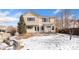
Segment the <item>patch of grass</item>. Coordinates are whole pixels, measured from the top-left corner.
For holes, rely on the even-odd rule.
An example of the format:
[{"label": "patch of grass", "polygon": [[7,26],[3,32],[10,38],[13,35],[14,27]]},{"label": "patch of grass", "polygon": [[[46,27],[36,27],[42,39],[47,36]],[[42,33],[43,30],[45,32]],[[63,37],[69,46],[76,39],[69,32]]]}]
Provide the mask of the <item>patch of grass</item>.
[{"label": "patch of grass", "polygon": [[21,35],[17,36],[18,41],[19,40],[22,39],[26,39],[32,36],[34,34],[29,33],[28,33]]}]

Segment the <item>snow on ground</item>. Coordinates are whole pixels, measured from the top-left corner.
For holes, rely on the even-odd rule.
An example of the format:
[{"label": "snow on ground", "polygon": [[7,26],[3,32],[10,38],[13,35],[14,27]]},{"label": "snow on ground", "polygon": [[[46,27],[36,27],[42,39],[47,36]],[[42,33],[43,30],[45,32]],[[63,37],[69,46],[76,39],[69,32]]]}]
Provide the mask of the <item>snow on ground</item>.
[{"label": "snow on ground", "polygon": [[27,39],[23,39],[20,41],[23,46],[24,44],[24,48],[20,49],[23,50],[79,50],[79,36],[72,36],[72,38],[70,41],[70,36],[66,34],[49,34],[51,35],[43,36],[34,36]]},{"label": "snow on ground", "polygon": [[13,46],[8,46],[8,45],[4,43],[0,43],[0,50],[13,50]]},{"label": "snow on ground", "polygon": [[[47,34],[49,35],[45,34],[47,35],[35,36],[33,36],[27,39],[22,39],[19,41],[18,41],[21,45],[22,46],[23,44],[24,47],[20,50],[79,50],[79,36],[77,36],[73,35],[71,41],[70,39],[70,35],[66,34]],[[0,49],[3,50],[13,50],[13,46],[9,46],[4,43],[0,43]]]}]

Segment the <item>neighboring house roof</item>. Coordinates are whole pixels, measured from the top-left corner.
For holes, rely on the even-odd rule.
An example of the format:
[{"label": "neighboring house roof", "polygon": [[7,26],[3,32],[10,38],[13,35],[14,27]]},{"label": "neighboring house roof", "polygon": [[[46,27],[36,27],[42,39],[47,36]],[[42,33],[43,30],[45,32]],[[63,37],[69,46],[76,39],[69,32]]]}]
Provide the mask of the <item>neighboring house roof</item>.
[{"label": "neighboring house roof", "polygon": [[4,30],[10,32],[10,31],[15,30],[16,32],[16,28],[12,26],[0,26],[0,30]]},{"label": "neighboring house roof", "polygon": [[5,26],[1,26],[0,24],[0,30],[4,30],[8,27]]}]

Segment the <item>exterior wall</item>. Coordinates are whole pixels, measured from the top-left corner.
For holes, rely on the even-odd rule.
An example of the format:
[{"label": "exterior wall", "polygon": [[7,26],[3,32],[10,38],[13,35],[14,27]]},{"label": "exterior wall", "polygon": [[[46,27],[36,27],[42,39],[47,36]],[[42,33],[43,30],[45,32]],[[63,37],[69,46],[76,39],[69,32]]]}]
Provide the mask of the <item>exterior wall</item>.
[{"label": "exterior wall", "polygon": [[54,25],[55,25],[56,21],[56,19],[54,18],[50,18],[50,23]]},{"label": "exterior wall", "polygon": [[[27,33],[31,33],[32,31],[32,33],[41,32],[55,32],[55,27],[56,29],[55,24],[55,18],[54,17],[50,17],[50,22],[42,22],[42,17],[40,16],[35,15],[31,13],[30,13],[23,15],[25,23],[26,23],[26,26],[28,26],[32,25],[34,27],[31,29],[26,28],[28,29],[26,29]],[[35,19],[35,21],[27,21],[27,17],[34,17]],[[39,31],[35,31],[35,26],[38,26],[39,27]],[[51,26],[51,28],[50,29],[43,25],[47,25],[50,24]],[[44,30],[41,29],[42,26],[44,26]],[[54,30],[52,30],[52,26],[54,26]]]},{"label": "exterior wall", "polygon": [[55,17],[50,19],[52,20],[50,21],[52,25],[53,27],[54,25],[54,30],[51,30],[51,32],[56,32],[56,18]]},{"label": "exterior wall", "polygon": [[[44,32],[55,32],[55,26],[54,25],[50,25],[50,28],[49,28],[46,26],[44,26]],[[52,26],[54,26],[54,30],[52,30]]]},{"label": "exterior wall", "polygon": [[[43,24],[45,25],[44,28],[44,32],[55,32],[56,28],[56,19],[54,17],[50,17],[50,22],[42,22],[42,17],[40,20],[40,25],[44,25]],[[47,26],[50,25],[51,27],[51,28],[47,28],[46,26]],[[54,26],[54,31],[53,29],[52,31],[52,26]]]},{"label": "exterior wall", "polygon": [[[38,22],[38,17],[31,14],[27,14],[25,15],[24,16],[24,20],[27,26],[28,25],[38,25],[39,20]],[[27,21],[27,17],[34,17],[35,19],[35,21]]]},{"label": "exterior wall", "polygon": [[51,32],[51,28],[47,28],[47,26],[44,26],[44,32]]},{"label": "exterior wall", "polygon": [[54,26],[54,30],[51,29],[51,32],[56,32],[56,26]]},{"label": "exterior wall", "polygon": [[27,33],[35,33],[36,32],[34,27],[34,25],[32,29],[26,29]]}]

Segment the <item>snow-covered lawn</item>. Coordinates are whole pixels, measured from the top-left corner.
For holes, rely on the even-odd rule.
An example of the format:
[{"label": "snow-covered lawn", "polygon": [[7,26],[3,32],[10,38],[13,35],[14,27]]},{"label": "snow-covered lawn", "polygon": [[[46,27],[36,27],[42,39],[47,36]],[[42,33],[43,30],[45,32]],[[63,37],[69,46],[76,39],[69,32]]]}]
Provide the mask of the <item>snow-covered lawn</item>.
[{"label": "snow-covered lawn", "polygon": [[[48,34],[44,35],[39,35],[41,36],[37,35],[39,36],[33,36],[27,39],[22,39],[17,41],[19,42],[21,46],[25,46],[20,50],[79,50],[79,36],[74,36],[73,34],[71,41],[70,39],[70,35],[65,34],[61,34],[57,33],[59,34],[50,34],[46,35]],[[0,43],[0,50],[13,50],[13,46],[9,46],[4,43]]]},{"label": "snow-covered lawn", "polygon": [[70,41],[70,36],[66,34],[50,34],[46,36],[34,36],[27,39],[23,39],[20,41],[23,46],[24,44],[24,48],[20,49],[23,50],[79,50],[79,36],[72,36],[72,38]]}]

